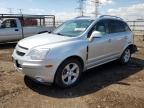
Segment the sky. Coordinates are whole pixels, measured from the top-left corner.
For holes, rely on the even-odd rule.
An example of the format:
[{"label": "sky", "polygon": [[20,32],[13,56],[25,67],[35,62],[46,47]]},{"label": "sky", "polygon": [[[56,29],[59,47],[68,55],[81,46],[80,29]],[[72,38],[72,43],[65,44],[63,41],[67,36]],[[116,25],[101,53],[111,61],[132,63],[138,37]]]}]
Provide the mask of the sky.
[{"label": "sky", "polygon": [[[56,15],[57,19],[62,20],[69,19],[73,17],[79,16],[77,8],[79,7],[78,0],[0,0],[0,13],[20,13],[20,10],[18,9],[22,9],[22,13],[27,14],[52,14]],[[99,14],[105,14],[116,15],[122,17],[126,19],[132,20],[136,19],[140,19],[144,18],[144,0],[99,0],[100,2],[99,10]],[[94,0],[86,0],[85,3],[85,15],[88,16],[92,16],[95,14],[91,14],[94,12],[95,8],[95,6],[93,2],[92,1]]]}]

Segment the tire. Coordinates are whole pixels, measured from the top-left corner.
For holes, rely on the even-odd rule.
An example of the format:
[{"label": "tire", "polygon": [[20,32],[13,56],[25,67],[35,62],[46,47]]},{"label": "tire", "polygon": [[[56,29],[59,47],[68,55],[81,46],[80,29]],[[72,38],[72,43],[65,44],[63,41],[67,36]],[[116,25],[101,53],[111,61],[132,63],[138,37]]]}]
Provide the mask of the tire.
[{"label": "tire", "polygon": [[120,63],[122,64],[126,64],[130,61],[131,57],[131,51],[128,47],[127,49],[125,49],[120,59]]},{"label": "tire", "polygon": [[55,84],[62,88],[67,88],[72,87],[78,84],[78,82],[79,82],[82,71],[83,70],[82,67],[81,63],[76,59],[68,59],[66,60],[61,64],[57,70],[55,78]]}]

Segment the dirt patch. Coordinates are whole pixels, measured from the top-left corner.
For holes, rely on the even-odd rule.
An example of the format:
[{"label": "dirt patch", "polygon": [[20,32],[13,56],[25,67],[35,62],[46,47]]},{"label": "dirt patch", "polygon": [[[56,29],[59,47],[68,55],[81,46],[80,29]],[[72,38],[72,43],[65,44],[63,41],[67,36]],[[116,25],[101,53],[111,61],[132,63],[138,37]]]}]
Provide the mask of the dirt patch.
[{"label": "dirt patch", "polygon": [[134,38],[134,42],[138,47],[143,48],[144,48],[144,34],[143,36],[141,35],[136,35]]}]

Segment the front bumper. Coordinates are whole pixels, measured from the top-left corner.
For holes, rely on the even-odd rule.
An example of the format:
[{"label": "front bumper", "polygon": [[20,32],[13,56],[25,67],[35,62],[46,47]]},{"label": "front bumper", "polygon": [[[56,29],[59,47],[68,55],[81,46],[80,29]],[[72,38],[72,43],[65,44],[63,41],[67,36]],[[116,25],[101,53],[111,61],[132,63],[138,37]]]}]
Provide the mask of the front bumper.
[{"label": "front bumper", "polygon": [[28,61],[22,60],[22,56],[20,60],[20,58],[15,56],[15,55],[12,56],[13,58],[14,65],[17,71],[22,73],[26,75],[27,76],[28,76],[37,81],[43,83],[52,83],[54,82],[54,78],[56,70],[56,67],[55,69],[54,65],[50,64],[52,65],[52,67],[45,67],[51,63],[47,62],[43,61]]}]

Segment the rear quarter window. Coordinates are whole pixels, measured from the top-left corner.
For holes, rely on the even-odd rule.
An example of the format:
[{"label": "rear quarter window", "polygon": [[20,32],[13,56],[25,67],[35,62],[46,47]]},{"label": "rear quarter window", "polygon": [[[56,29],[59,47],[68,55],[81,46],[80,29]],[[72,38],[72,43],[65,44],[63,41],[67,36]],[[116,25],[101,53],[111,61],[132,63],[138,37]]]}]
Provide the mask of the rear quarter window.
[{"label": "rear quarter window", "polygon": [[110,20],[108,24],[109,32],[110,33],[116,33],[123,32],[130,31],[130,29],[126,23],[122,21],[116,20]]},{"label": "rear quarter window", "polygon": [[131,31],[131,30],[128,25],[127,23],[123,22],[124,23],[125,31]]}]

